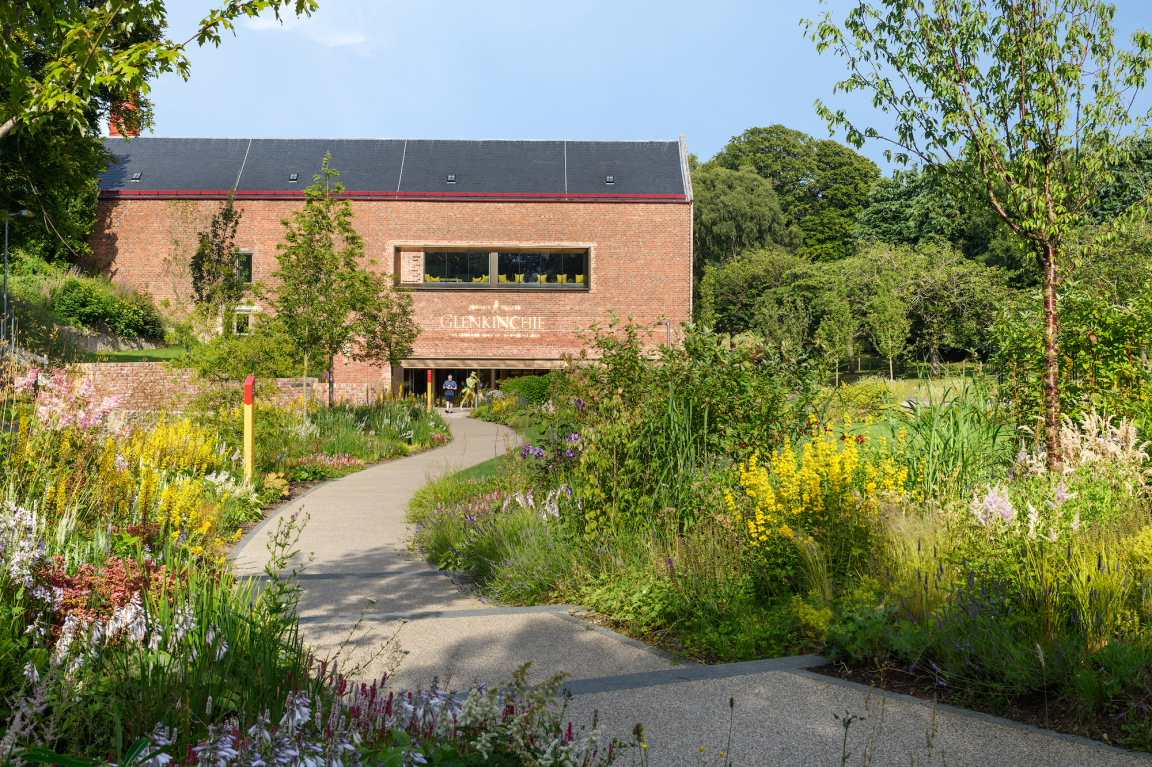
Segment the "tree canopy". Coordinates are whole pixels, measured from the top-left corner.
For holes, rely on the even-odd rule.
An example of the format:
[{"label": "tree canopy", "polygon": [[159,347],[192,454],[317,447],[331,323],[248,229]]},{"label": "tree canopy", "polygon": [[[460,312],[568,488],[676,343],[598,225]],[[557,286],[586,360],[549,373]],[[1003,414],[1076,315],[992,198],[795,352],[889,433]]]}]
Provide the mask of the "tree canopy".
[{"label": "tree canopy", "polygon": [[1113,6],[1097,0],[937,0],[928,7],[918,0],[880,0],[856,4],[839,25],[826,10],[817,20],[804,23],[819,52],[830,50],[847,61],[848,75],[833,90],[870,92],[876,115],[885,115],[895,123],[887,130],[859,124],[818,100],[816,109],[832,128],[844,129],[850,143],[859,148],[868,137],[888,143],[887,156],[901,163],[917,160],[939,173],[962,197],[987,207],[1036,255],[1043,287],[1045,436],[1049,466],[1054,469],[1061,459],[1057,288],[1074,264],[1065,262],[1067,238],[1097,206],[1102,187],[1115,179],[1115,168],[1134,152],[1134,138],[1145,135],[1148,118],[1129,115],[1133,94],[1143,87],[1152,62],[1152,35],[1141,29],[1132,35],[1132,50],[1116,49]]},{"label": "tree canopy", "polygon": [[317,0],[230,0],[223,8],[210,11],[182,43],[161,36],[168,25],[166,0],[141,0],[115,3],[92,0],[13,0],[0,4],[0,91],[5,95],[0,104],[0,138],[14,130],[34,133],[58,119],[80,133],[90,125],[93,105],[97,100],[107,105],[132,105],[132,109],[119,109],[114,117],[131,123],[148,125],[150,120],[149,81],[163,73],[174,72],[186,79],[190,73],[185,47],[191,43],[220,45],[222,31],[233,30],[235,20],[270,10],[279,17],[280,10],[291,7],[297,15],[308,15],[317,9]]},{"label": "tree canopy", "polygon": [[694,250],[697,274],[701,273],[704,264],[730,259],[745,250],[775,245],[784,248],[795,248],[800,242],[799,230],[787,225],[771,184],[747,166],[736,170],[705,164],[692,173],[694,199],[693,212]]},{"label": "tree canopy", "polygon": [[777,195],[788,226],[796,225],[803,235],[802,252],[819,261],[832,261],[852,254],[854,220],[866,201],[871,186],[879,177],[879,170],[871,161],[835,141],[816,139],[802,132],[778,125],[765,128],[751,128],[731,140],[710,162],[733,170],[749,165],[762,177],[770,181]]}]

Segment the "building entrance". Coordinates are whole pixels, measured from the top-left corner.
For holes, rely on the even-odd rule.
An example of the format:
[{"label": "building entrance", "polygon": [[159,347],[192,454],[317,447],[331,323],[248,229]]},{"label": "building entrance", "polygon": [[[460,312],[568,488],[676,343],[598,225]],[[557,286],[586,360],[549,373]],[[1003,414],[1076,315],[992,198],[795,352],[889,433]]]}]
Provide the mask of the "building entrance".
[{"label": "building entrance", "polygon": [[[476,373],[480,381],[481,391],[487,391],[498,385],[501,380],[524,375],[540,375],[549,372],[545,370],[532,370],[489,368],[432,368],[432,391],[434,400],[438,405],[443,404],[443,385],[450,374],[457,385],[457,404],[459,402],[470,375]],[[405,368],[402,386],[402,394],[406,396],[411,395],[422,398],[426,396],[428,388],[428,369]]]}]

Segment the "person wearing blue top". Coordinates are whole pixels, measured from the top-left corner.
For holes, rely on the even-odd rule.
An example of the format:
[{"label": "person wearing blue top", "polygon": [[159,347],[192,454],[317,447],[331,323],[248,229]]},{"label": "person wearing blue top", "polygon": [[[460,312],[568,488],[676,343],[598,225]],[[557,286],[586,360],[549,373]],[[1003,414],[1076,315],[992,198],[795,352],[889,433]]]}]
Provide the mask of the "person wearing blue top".
[{"label": "person wearing blue top", "polygon": [[448,375],[447,379],[443,385],[445,400],[446,398],[447,407],[446,412],[451,413],[452,412],[452,407],[457,388],[457,384],[453,379],[452,375]]}]

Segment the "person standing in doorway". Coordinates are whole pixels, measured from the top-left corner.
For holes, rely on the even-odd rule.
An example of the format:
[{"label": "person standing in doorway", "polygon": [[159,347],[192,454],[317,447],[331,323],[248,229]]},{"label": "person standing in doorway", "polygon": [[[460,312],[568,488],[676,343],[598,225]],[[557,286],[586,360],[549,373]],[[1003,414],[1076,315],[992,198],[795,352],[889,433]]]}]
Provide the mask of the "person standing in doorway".
[{"label": "person standing in doorway", "polygon": [[451,413],[457,388],[457,384],[453,379],[453,375],[448,375],[447,379],[443,385],[445,399],[447,405],[446,412]]}]

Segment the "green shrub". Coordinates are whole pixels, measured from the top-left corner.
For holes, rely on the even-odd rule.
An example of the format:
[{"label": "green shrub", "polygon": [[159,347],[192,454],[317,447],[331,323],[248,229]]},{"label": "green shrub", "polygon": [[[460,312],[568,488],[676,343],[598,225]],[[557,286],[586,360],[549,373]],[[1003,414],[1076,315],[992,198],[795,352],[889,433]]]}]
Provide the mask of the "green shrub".
[{"label": "green shrub", "polygon": [[551,374],[531,375],[509,379],[499,382],[499,388],[507,396],[514,398],[522,398],[530,404],[544,403],[549,398],[551,383]]},{"label": "green shrub", "polygon": [[132,335],[153,338],[163,337],[163,323],[150,295],[133,289],[118,289],[100,280],[75,277],[70,277],[51,293],[51,307],[60,317],[90,329],[108,330],[117,335]]}]

